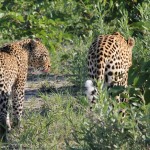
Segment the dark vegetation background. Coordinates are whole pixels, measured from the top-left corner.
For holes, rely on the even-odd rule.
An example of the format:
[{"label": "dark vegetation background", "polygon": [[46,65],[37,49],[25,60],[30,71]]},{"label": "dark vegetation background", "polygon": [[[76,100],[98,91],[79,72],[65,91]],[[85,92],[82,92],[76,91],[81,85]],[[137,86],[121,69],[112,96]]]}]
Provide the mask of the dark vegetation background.
[{"label": "dark vegetation background", "polygon": [[[44,104],[44,109],[52,109],[53,113],[48,111],[47,114],[48,118],[43,118],[34,112],[31,116],[27,113],[25,116],[28,118],[24,124],[24,129],[22,133],[12,133],[12,141],[17,138],[17,142],[23,147],[31,148],[72,149],[124,149],[128,148],[137,149],[148,149],[150,145],[150,109],[149,105],[150,99],[150,21],[150,0],[132,0],[128,1],[118,0],[37,0],[1,0],[0,5],[0,45],[27,37],[37,37],[42,39],[42,41],[48,48],[50,53],[52,64],[52,69],[50,73],[60,75],[71,75],[68,79],[71,83],[78,87],[77,97],[71,96],[69,92],[65,98],[59,93],[54,93],[49,99],[49,95],[42,95],[42,99],[47,99]],[[84,83],[87,78],[86,60],[88,48],[95,37],[101,34],[109,34],[117,31],[121,32],[126,38],[130,37],[134,37],[136,44],[133,50],[133,63],[129,73],[129,87],[126,89],[120,88],[113,89],[114,94],[124,91],[130,94],[128,95],[121,94],[124,96],[129,97],[131,105],[125,104],[118,105],[114,104],[113,115],[108,113],[110,102],[105,92],[102,93],[99,99],[100,101],[93,114],[86,117],[87,101],[83,95],[83,89]],[[127,108],[128,112],[128,116],[122,121],[118,121],[119,115],[114,113],[119,108]],[[58,131],[58,136],[51,131],[57,125],[62,127],[60,127]],[[40,126],[36,121],[33,116],[40,119],[45,122]],[[39,125],[37,126],[29,126],[32,128],[25,128],[27,124],[33,124],[31,123]],[[55,105],[58,101],[58,109],[52,108],[51,104]],[[57,120],[61,121],[57,124],[53,124]],[[63,118],[58,111],[63,112]],[[40,133],[41,134],[35,134],[35,130]],[[41,141],[44,145],[39,145]],[[64,126],[64,118],[66,121]],[[70,102],[68,103],[68,98]],[[76,99],[75,101],[71,99]]]}]

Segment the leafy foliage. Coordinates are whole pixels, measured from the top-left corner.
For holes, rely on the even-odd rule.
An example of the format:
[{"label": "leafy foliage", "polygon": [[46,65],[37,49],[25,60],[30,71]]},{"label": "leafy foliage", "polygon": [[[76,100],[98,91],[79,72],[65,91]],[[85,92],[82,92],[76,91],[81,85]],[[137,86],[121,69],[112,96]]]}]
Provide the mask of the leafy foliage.
[{"label": "leafy foliage", "polygon": [[[23,122],[23,133],[16,130],[12,131],[10,138],[18,143],[21,149],[25,148],[34,149],[87,149],[128,149],[129,147],[133,149],[147,149],[150,145],[150,119],[149,121],[150,109],[149,105],[150,99],[150,51],[150,29],[149,25],[150,21],[150,0],[134,0],[130,1],[114,0],[80,0],[76,1],[70,0],[57,0],[53,1],[47,0],[25,0],[1,0],[0,5],[0,44],[11,41],[27,37],[37,37],[42,39],[50,52],[52,64],[52,73],[59,74],[68,74],[72,76],[68,80],[78,87],[79,91],[83,91],[84,82],[87,78],[87,51],[94,38],[100,34],[109,34],[115,31],[120,31],[127,39],[130,35],[135,38],[136,44],[133,50],[133,64],[129,72],[129,87],[125,89],[120,87],[113,89],[115,94],[125,92],[129,94],[122,96],[127,96],[129,100],[129,104],[124,103],[118,104],[107,96],[107,92],[99,90],[101,93],[97,104],[91,113],[89,107],[86,98],[80,92],[78,96],[73,96],[69,94],[63,95],[59,93],[46,95],[41,96],[44,103],[40,109],[30,109],[25,112]],[[125,109],[127,114],[124,118],[117,112],[122,109]]]},{"label": "leafy foliage", "polygon": [[131,97],[130,99],[134,97],[134,101],[135,99],[139,99],[139,100],[144,102],[145,103],[149,103],[150,101],[150,75],[149,77],[150,71],[150,61],[146,62],[145,62],[143,58],[142,60],[138,62],[137,61],[133,62],[137,65],[136,66],[132,67],[130,71],[129,78],[130,76],[129,81],[129,82],[132,86],[131,85],[130,90]]},{"label": "leafy foliage", "polygon": [[[134,107],[136,106],[131,106],[127,104],[123,104],[123,103],[118,104],[114,101],[110,100],[106,96],[105,99],[100,98],[98,103],[95,106],[92,111],[87,114],[87,119],[82,122],[80,132],[79,129],[74,129],[73,135],[75,140],[77,144],[78,142],[78,146],[70,145],[67,146],[71,149],[105,149],[125,149],[132,148],[133,150],[140,149],[145,149],[145,150],[150,146],[149,121],[150,105],[146,106],[141,105],[141,109]],[[119,110],[123,110],[121,109],[125,109],[126,116],[123,119],[122,114],[119,114]],[[101,92],[101,97],[103,97]]]}]

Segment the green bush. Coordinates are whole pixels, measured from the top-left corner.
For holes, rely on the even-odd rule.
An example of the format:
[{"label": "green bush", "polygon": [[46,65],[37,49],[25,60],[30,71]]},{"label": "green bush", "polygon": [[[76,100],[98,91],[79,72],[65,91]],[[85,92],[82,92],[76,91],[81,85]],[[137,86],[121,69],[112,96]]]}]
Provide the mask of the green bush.
[{"label": "green bush", "polygon": [[[149,148],[150,144],[150,117],[149,119],[150,111],[150,105],[140,104],[140,106],[139,107],[125,103],[121,103],[119,104],[114,100],[107,97],[106,91],[103,91],[99,89],[99,97],[97,103],[93,107],[92,111],[87,110],[84,121],[80,123],[80,129],[78,129],[74,128],[72,134],[76,143],[75,145],[68,145],[69,149],[87,150],[96,149],[131,149],[135,150],[140,149],[145,149]],[[121,110],[125,110],[125,118],[124,116],[123,118],[121,113],[118,112]]]}]

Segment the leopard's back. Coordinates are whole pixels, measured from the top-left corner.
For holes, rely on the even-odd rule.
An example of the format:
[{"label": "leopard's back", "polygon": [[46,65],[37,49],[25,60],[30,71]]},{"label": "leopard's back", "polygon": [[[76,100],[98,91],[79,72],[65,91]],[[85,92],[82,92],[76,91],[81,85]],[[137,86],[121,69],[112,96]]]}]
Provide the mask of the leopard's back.
[{"label": "leopard's back", "polygon": [[7,90],[8,94],[10,94],[11,90],[11,89],[17,78],[18,72],[18,66],[17,61],[15,57],[9,54],[4,52],[0,52],[0,86],[1,84],[0,88],[0,92],[3,92],[1,91],[6,92]]},{"label": "leopard's back", "polygon": [[127,86],[128,74],[129,67],[131,66],[132,62],[132,49],[134,45],[134,41],[131,37],[127,40],[125,40],[125,39],[120,33],[116,32],[116,33],[108,35],[102,35],[97,38],[96,39],[92,44],[89,50],[88,57],[88,71],[89,75],[92,79],[103,80],[106,86],[119,85]]}]

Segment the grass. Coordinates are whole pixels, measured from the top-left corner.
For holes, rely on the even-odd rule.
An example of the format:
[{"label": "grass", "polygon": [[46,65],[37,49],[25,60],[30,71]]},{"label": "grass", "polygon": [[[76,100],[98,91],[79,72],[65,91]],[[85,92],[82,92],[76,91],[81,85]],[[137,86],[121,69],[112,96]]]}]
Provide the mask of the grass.
[{"label": "grass", "polygon": [[[70,142],[68,143],[74,142],[71,133],[73,129],[73,128],[72,124],[77,127],[79,126],[79,122],[83,122],[83,116],[81,112],[81,106],[77,103],[77,99],[76,99],[69,94],[69,93],[65,95],[61,94],[57,94],[53,93],[50,97],[47,95],[43,95],[42,93],[41,97],[43,101],[43,103],[40,108],[37,108],[33,109],[33,107],[29,108],[25,110],[23,118],[22,123],[23,128],[19,131],[17,130],[13,130],[10,134],[11,140],[13,138],[12,143],[16,142],[18,146],[22,145],[22,147],[29,149],[65,149],[66,145],[65,141],[66,139]],[[73,123],[68,120],[73,117]],[[36,106],[36,100],[35,102],[34,100],[35,104]],[[33,103],[32,100],[31,103]]]},{"label": "grass", "polygon": [[[91,150],[108,149],[135,150],[139,149],[146,150],[150,148],[150,97],[149,58],[150,54],[149,51],[150,45],[149,20],[150,16],[149,11],[149,7],[150,3],[146,1],[138,3],[134,1],[128,3],[115,1],[110,1],[110,3],[97,1],[73,1],[59,0],[55,2],[43,1],[38,3],[30,2],[26,3],[25,1],[16,0],[16,4],[6,2],[6,7],[0,6],[3,11],[3,15],[2,20],[0,45],[10,41],[24,37],[36,36],[41,38],[50,51],[52,66],[50,75],[29,76],[30,87],[29,91],[33,89],[37,92],[32,98],[25,101],[21,130],[13,129],[9,134],[9,142],[1,147],[3,149],[16,149],[21,150],[27,149],[60,150]],[[87,52],[90,45],[95,37],[100,34],[109,34],[115,31],[120,31],[127,39],[130,35],[135,38],[136,44],[133,50],[133,63],[129,73],[129,82],[130,86],[125,90],[129,95],[129,104],[123,103],[119,104],[112,98],[108,97],[106,90],[99,89],[99,97],[95,106],[93,106],[93,110],[89,112],[89,105],[84,93],[84,82],[88,79],[87,74]],[[122,109],[126,109],[126,116],[122,119],[122,115],[117,112]],[[31,8],[27,17],[22,10],[28,10],[29,6]],[[116,93],[119,91],[114,89]]]},{"label": "grass", "polygon": [[[114,114],[108,113],[109,107],[111,103],[108,103],[103,101],[99,102],[93,112],[89,112],[89,107],[87,102],[83,96],[76,98],[68,93],[69,94],[60,94],[54,93],[50,96],[41,94],[42,102],[40,106],[36,99],[28,102],[28,107],[25,107],[24,113],[22,121],[22,126],[19,130],[17,129],[12,130],[9,134],[10,141],[7,145],[8,149],[13,148],[21,150],[22,149],[49,149],[53,150],[72,149],[99,149],[100,146],[103,149],[109,149],[114,148],[126,149],[130,147],[133,149],[144,149],[146,150],[149,146],[150,127],[149,124],[150,107],[146,106],[142,106],[142,111],[138,108],[129,107],[128,105],[118,106],[115,104]],[[119,114],[118,116],[118,111],[121,108],[126,108],[128,113],[127,117],[123,119]]]}]

